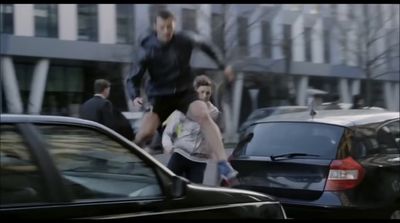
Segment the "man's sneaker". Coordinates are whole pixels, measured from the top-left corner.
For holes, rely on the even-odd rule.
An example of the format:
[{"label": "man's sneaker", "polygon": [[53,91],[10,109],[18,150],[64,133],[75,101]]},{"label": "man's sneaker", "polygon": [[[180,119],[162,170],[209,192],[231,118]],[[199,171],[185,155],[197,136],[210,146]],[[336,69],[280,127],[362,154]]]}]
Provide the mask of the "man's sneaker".
[{"label": "man's sneaker", "polygon": [[223,181],[228,182],[228,183],[234,179],[236,179],[236,177],[238,174],[238,172],[231,166],[229,162],[225,161],[219,161],[218,164],[218,172],[222,180]]}]

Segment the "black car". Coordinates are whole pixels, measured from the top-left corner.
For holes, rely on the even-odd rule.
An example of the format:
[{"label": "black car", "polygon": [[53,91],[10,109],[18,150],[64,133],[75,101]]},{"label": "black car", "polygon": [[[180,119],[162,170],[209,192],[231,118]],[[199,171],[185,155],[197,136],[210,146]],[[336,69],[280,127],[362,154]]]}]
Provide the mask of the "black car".
[{"label": "black car", "polygon": [[239,129],[239,133],[241,133],[248,127],[257,120],[265,118],[272,115],[285,114],[287,113],[300,112],[306,111],[309,108],[306,106],[278,106],[274,107],[267,107],[259,108],[255,110],[247,117],[246,121],[242,123]]},{"label": "black car", "polygon": [[238,189],[211,187],[195,184],[175,175],[154,158],[116,132],[100,124],[90,121],[70,117],[15,115],[1,114],[0,167],[0,214],[3,219],[95,219],[162,218],[190,218],[195,219],[214,218],[286,218],[285,213],[280,203],[269,196],[260,193]]},{"label": "black car", "polygon": [[236,187],[269,194],[276,197],[283,205],[289,218],[391,218],[398,218],[400,213],[400,138],[399,113],[376,110],[334,110],[329,111],[318,111],[314,117],[310,117],[309,112],[304,112],[273,116],[258,121],[247,129],[244,138],[238,144],[232,153],[230,160],[232,165],[239,173],[238,177],[240,184]]}]

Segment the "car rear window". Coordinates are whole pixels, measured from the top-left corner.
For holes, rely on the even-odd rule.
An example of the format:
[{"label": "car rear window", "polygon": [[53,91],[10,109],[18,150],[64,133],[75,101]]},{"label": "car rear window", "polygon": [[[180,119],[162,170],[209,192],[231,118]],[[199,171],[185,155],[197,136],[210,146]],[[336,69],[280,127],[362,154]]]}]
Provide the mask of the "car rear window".
[{"label": "car rear window", "polygon": [[252,131],[254,135],[249,143],[247,144],[243,155],[250,156],[271,156],[289,153],[304,153],[318,155],[317,159],[334,159],[336,156],[337,150],[344,128],[339,126],[316,123],[292,122],[277,122],[275,123],[260,123],[254,126]]}]

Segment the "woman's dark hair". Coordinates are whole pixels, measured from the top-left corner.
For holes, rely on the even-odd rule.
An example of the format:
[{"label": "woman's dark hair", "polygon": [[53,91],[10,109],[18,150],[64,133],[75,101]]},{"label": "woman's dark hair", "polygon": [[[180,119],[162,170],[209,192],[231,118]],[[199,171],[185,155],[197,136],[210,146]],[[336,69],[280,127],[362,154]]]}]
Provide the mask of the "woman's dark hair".
[{"label": "woman's dark hair", "polygon": [[212,87],[212,82],[210,78],[205,75],[200,75],[196,77],[194,81],[194,88],[196,89],[201,86],[208,86]]}]

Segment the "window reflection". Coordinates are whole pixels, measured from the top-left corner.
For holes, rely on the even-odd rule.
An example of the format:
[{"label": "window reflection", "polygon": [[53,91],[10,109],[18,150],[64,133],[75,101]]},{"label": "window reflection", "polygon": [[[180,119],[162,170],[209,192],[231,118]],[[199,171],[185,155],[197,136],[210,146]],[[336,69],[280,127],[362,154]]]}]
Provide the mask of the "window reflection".
[{"label": "window reflection", "polygon": [[58,37],[58,8],[57,4],[35,4],[34,8],[35,22],[35,35],[39,37]]},{"label": "window reflection", "polygon": [[71,188],[77,199],[90,199],[113,198],[136,197],[152,197],[161,195],[161,190],[156,176],[152,168],[131,152],[118,143],[107,136],[96,131],[84,128],[58,125],[41,125],[40,129],[49,145],[50,151],[58,168],[62,173],[67,183]]}]

